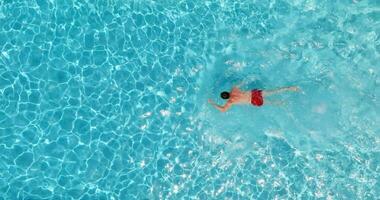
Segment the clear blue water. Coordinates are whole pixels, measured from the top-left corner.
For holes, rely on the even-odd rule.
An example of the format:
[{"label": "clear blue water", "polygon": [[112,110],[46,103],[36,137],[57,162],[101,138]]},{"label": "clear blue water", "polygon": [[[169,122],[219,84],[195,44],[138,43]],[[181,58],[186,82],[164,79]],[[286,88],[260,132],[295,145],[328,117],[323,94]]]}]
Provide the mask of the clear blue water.
[{"label": "clear blue water", "polygon": [[[380,0],[341,0],[337,1],[297,0],[152,1],[90,0],[2,0],[0,7],[0,199],[281,199],[378,199],[380,195],[380,122],[380,77]],[[277,95],[273,99],[287,101],[285,106],[236,106],[226,113],[220,113],[207,104],[208,97],[222,104],[219,92],[245,80],[244,89],[260,88],[271,89],[282,86],[299,85],[303,93]]]}]

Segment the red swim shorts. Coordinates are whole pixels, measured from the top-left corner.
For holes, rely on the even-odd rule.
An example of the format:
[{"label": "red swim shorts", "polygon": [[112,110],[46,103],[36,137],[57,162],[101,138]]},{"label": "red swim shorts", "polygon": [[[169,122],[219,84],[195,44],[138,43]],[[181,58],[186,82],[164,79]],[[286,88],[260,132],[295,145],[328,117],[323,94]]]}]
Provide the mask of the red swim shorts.
[{"label": "red swim shorts", "polygon": [[257,106],[262,106],[264,102],[263,100],[262,91],[262,90],[255,89],[251,91],[251,101],[252,105]]}]

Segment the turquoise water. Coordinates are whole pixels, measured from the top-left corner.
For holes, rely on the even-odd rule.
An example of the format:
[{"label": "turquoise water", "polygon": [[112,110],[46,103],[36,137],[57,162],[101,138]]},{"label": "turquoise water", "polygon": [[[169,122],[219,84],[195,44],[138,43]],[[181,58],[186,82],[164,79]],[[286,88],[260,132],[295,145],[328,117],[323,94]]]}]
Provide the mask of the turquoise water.
[{"label": "turquoise water", "polygon": [[[342,0],[338,1],[296,0],[199,1],[41,0],[0,1],[0,199],[378,199],[380,195],[380,122],[380,77],[380,2],[376,0]],[[286,101],[286,106],[237,106],[225,113],[220,113],[207,104],[207,99],[212,98],[220,104],[219,93],[242,81],[246,82],[242,89],[248,90],[254,88],[271,89],[283,86],[297,85],[303,89],[301,93],[286,93],[270,98]]]}]

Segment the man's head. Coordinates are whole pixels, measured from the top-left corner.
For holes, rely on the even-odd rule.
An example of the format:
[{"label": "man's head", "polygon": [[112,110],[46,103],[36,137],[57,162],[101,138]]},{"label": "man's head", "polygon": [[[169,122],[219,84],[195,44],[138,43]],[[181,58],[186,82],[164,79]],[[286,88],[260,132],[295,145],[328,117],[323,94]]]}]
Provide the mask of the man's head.
[{"label": "man's head", "polygon": [[222,99],[229,99],[230,95],[230,93],[225,91],[220,94],[220,95]]}]

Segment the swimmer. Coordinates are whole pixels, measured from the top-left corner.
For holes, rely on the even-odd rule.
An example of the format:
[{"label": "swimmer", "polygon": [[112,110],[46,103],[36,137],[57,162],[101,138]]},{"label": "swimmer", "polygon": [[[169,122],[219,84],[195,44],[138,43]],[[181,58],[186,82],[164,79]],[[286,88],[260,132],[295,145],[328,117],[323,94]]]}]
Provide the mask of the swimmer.
[{"label": "swimmer", "polygon": [[[227,92],[225,91],[220,94],[222,99],[228,99],[228,100],[224,106],[217,105],[217,104],[210,99],[208,101],[209,103],[222,112],[224,112],[228,110],[233,104],[251,104],[254,106],[260,107],[260,106],[264,105],[264,98],[273,95],[289,91],[296,92],[300,91],[299,87],[295,86],[287,87],[280,88],[272,90],[264,90],[254,89],[250,91],[243,91],[238,88],[240,86],[234,86],[231,91],[232,92]],[[281,105],[284,103],[281,101],[270,101],[266,100],[265,103],[268,104],[277,105]]]}]

